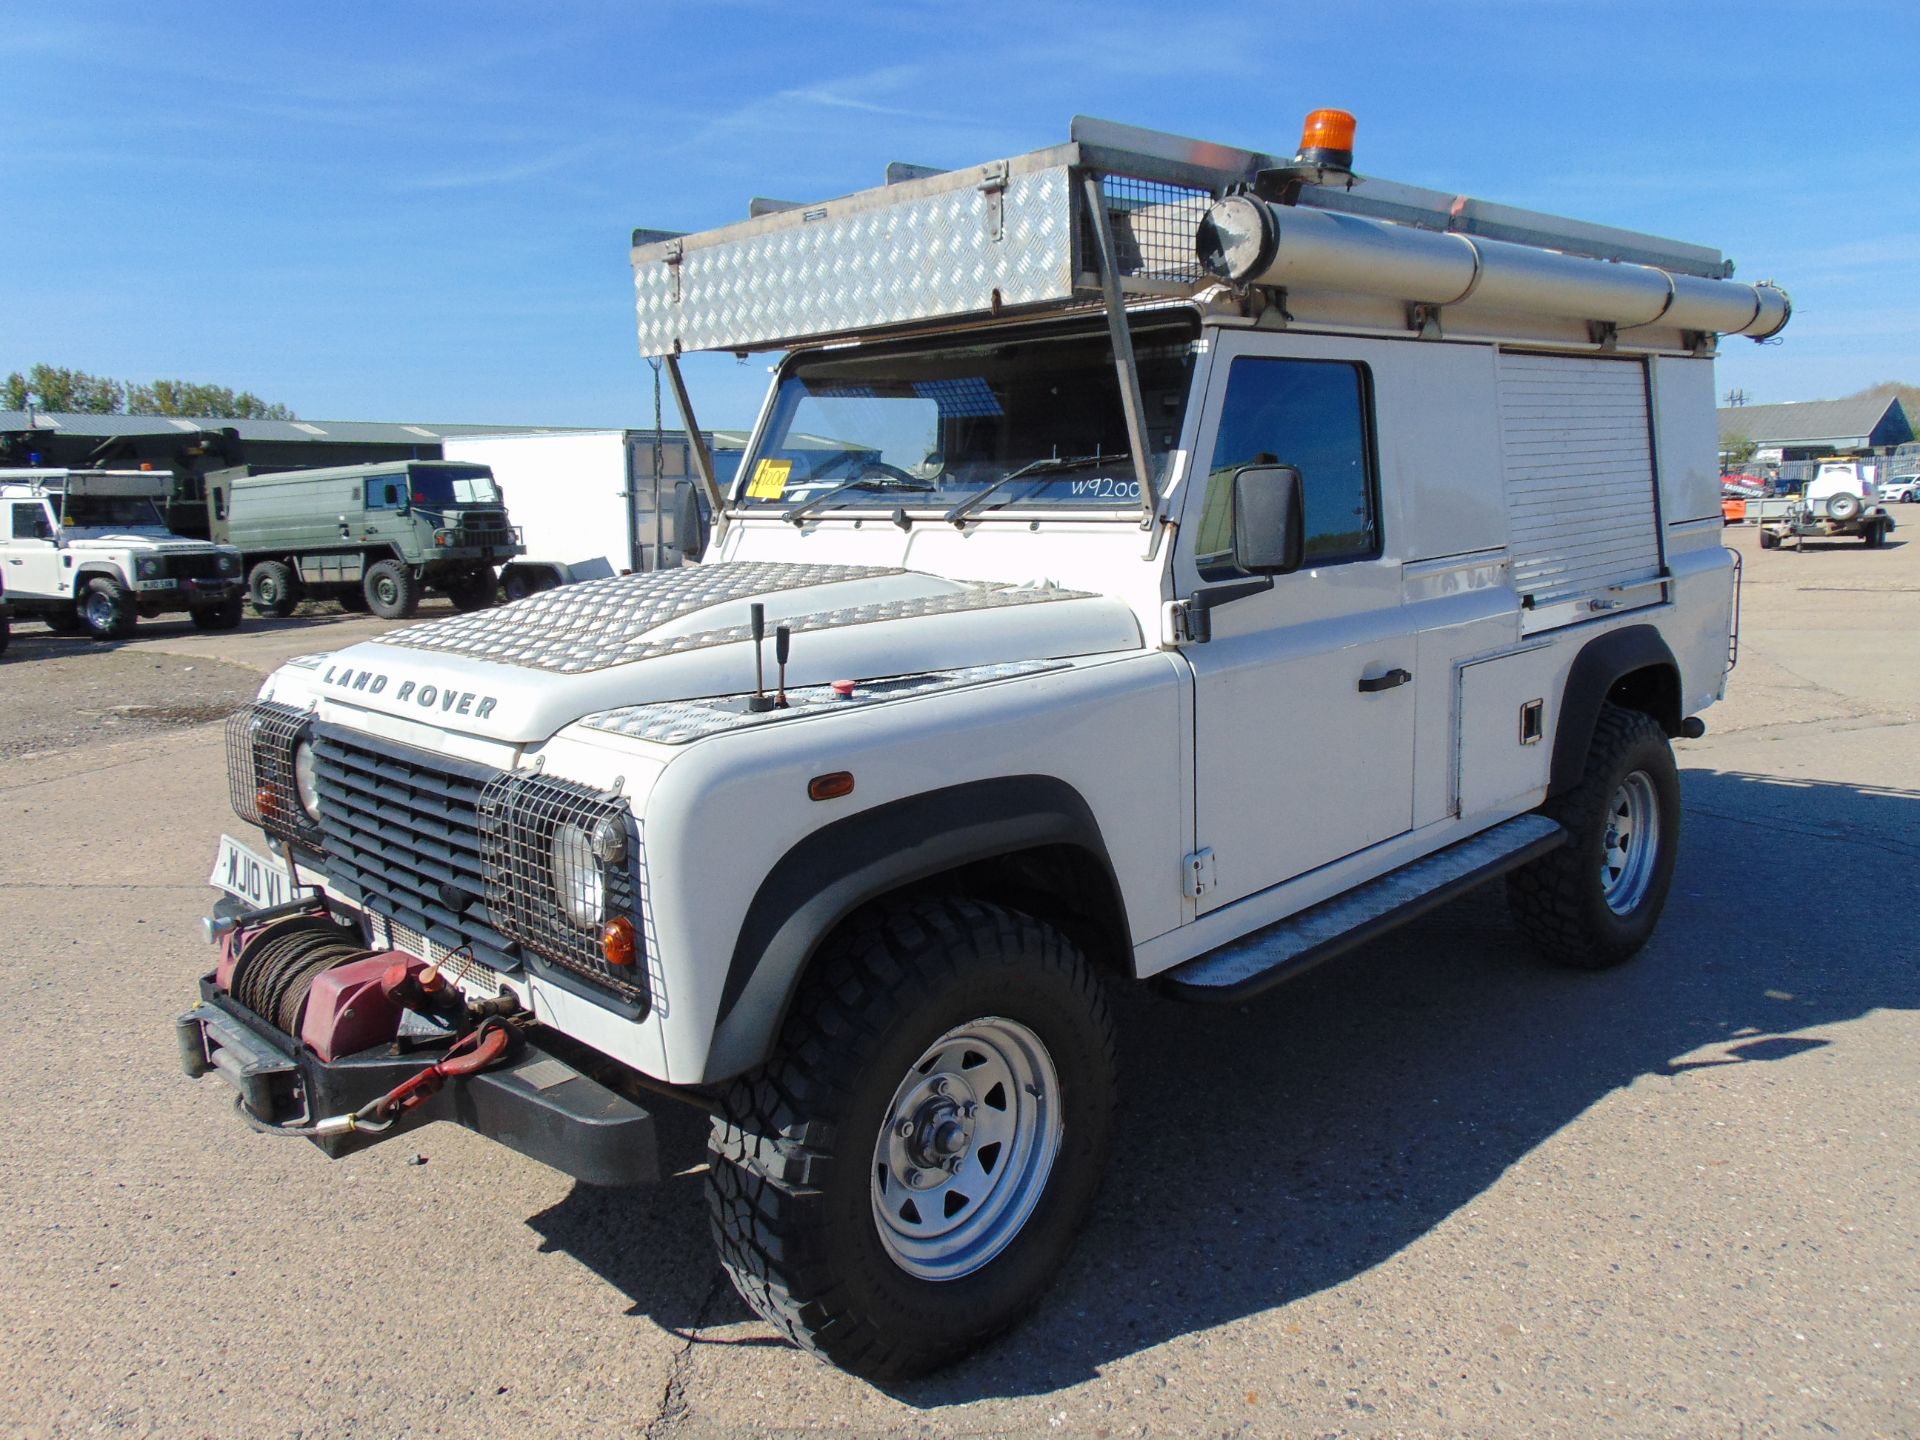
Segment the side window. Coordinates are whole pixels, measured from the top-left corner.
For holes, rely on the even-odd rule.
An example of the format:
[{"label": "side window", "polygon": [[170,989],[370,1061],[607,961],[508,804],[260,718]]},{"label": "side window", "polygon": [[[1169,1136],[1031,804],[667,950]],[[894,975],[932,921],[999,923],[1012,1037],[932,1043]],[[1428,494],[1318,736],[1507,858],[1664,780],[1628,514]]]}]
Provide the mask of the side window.
[{"label": "side window", "polygon": [[404,496],[404,482],[398,477],[370,477],[366,483],[366,509],[401,509]]},{"label": "side window", "polygon": [[1232,563],[1232,475],[1242,466],[1261,464],[1289,464],[1301,471],[1305,496],[1305,563],[1309,566],[1370,558],[1380,553],[1369,378],[1364,365],[1342,362],[1242,357],[1232,362],[1196,545],[1196,562],[1204,578],[1221,578],[1238,573]]},{"label": "side window", "polygon": [[36,502],[16,503],[12,506],[12,539],[51,539],[52,528],[40,503]]}]

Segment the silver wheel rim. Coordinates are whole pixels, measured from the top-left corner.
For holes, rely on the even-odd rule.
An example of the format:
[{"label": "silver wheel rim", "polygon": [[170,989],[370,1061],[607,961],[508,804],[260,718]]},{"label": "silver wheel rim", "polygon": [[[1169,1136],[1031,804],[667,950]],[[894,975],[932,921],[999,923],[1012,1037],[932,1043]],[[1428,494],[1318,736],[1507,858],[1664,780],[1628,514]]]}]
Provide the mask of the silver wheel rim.
[{"label": "silver wheel rim", "polygon": [[1002,1017],[983,1017],[951,1030],[928,1047],[895,1090],[876,1144],[870,1184],[873,1217],[882,1245],[897,1265],[918,1278],[937,1281],[957,1279],[984,1267],[1007,1248],[1034,1210],[1046,1185],[1064,1133],[1057,1074],[1045,1045],[1030,1027]]},{"label": "silver wheel rim", "polygon": [[1651,883],[1658,846],[1658,798],[1651,779],[1645,771],[1635,771],[1627,775],[1615,791],[1606,818],[1601,875],[1604,900],[1615,914],[1626,915],[1643,902]]},{"label": "silver wheel rim", "polygon": [[85,613],[89,623],[98,628],[105,628],[110,625],[113,619],[113,605],[107,597],[96,592],[89,595],[85,603]]}]

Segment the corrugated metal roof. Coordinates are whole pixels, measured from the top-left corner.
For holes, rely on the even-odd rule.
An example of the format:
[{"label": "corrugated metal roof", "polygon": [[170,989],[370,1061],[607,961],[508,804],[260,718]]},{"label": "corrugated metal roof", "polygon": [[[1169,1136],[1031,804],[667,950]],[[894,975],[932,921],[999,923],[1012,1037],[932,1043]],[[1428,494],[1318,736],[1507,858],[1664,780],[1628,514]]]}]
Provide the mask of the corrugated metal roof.
[{"label": "corrugated metal roof", "polygon": [[1740,434],[1762,445],[1832,442],[1865,443],[1888,417],[1889,409],[1899,409],[1895,427],[1904,433],[1876,443],[1900,443],[1912,437],[1911,426],[1896,394],[1890,392],[1846,399],[1725,407],[1717,411],[1721,439]]},{"label": "corrugated metal roof", "polygon": [[233,428],[242,440],[300,442],[322,439],[343,443],[396,444],[411,445],[457,435],[498,434],[555,434],[586,433],[598,427],[584,427],[348,421],[288,421],[249,419],[189,418],[34,411],[30,427],[26,412],[0,410],[0,431],[21,431],[34,428],[60,434],[101,439],[154,435],[165,436]]}]

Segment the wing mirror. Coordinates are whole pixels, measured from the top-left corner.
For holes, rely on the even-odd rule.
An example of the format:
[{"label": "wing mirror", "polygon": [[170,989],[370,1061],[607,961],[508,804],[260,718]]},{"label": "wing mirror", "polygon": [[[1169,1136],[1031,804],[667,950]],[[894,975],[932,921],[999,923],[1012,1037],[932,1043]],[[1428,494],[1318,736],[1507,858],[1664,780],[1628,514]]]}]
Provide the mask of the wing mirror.
[{"label": "wing mirror", "polygon": [[1233,528],[1232,562],[1241,570],[1254,575],[1280,575],[1298,571],[1304,560],[1304,489],[1300,470],[1290,465],[1255,465],[1239,468],[1232,478]]},{"label": "wing mirror", "polygon": [[682,480],[675,484],[675,545],[685,560],[696,561],[703,556],[709,537],[709,517],[698,487],[692,481]]}]

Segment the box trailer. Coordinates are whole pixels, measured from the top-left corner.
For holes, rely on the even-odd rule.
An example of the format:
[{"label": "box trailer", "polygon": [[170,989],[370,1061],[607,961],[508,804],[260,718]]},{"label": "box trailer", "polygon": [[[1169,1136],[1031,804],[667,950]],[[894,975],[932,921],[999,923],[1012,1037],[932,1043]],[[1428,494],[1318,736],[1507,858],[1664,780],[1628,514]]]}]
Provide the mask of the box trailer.
[{"label": "box trailer", "polygon": [[[508,600],[566,583],[671,568],[681,563],[678,497],[694,476],[685,432],[644,430],[611,429],[584,433],[535,433],[446,438],[443,448],[445,459],[488,465],[513,499],[515,522],[522,528],[526,553],[503,568],[501,582]],[[716,463],[730,475],[747,438],[743,432],[716,431],[706,435]]]}]

